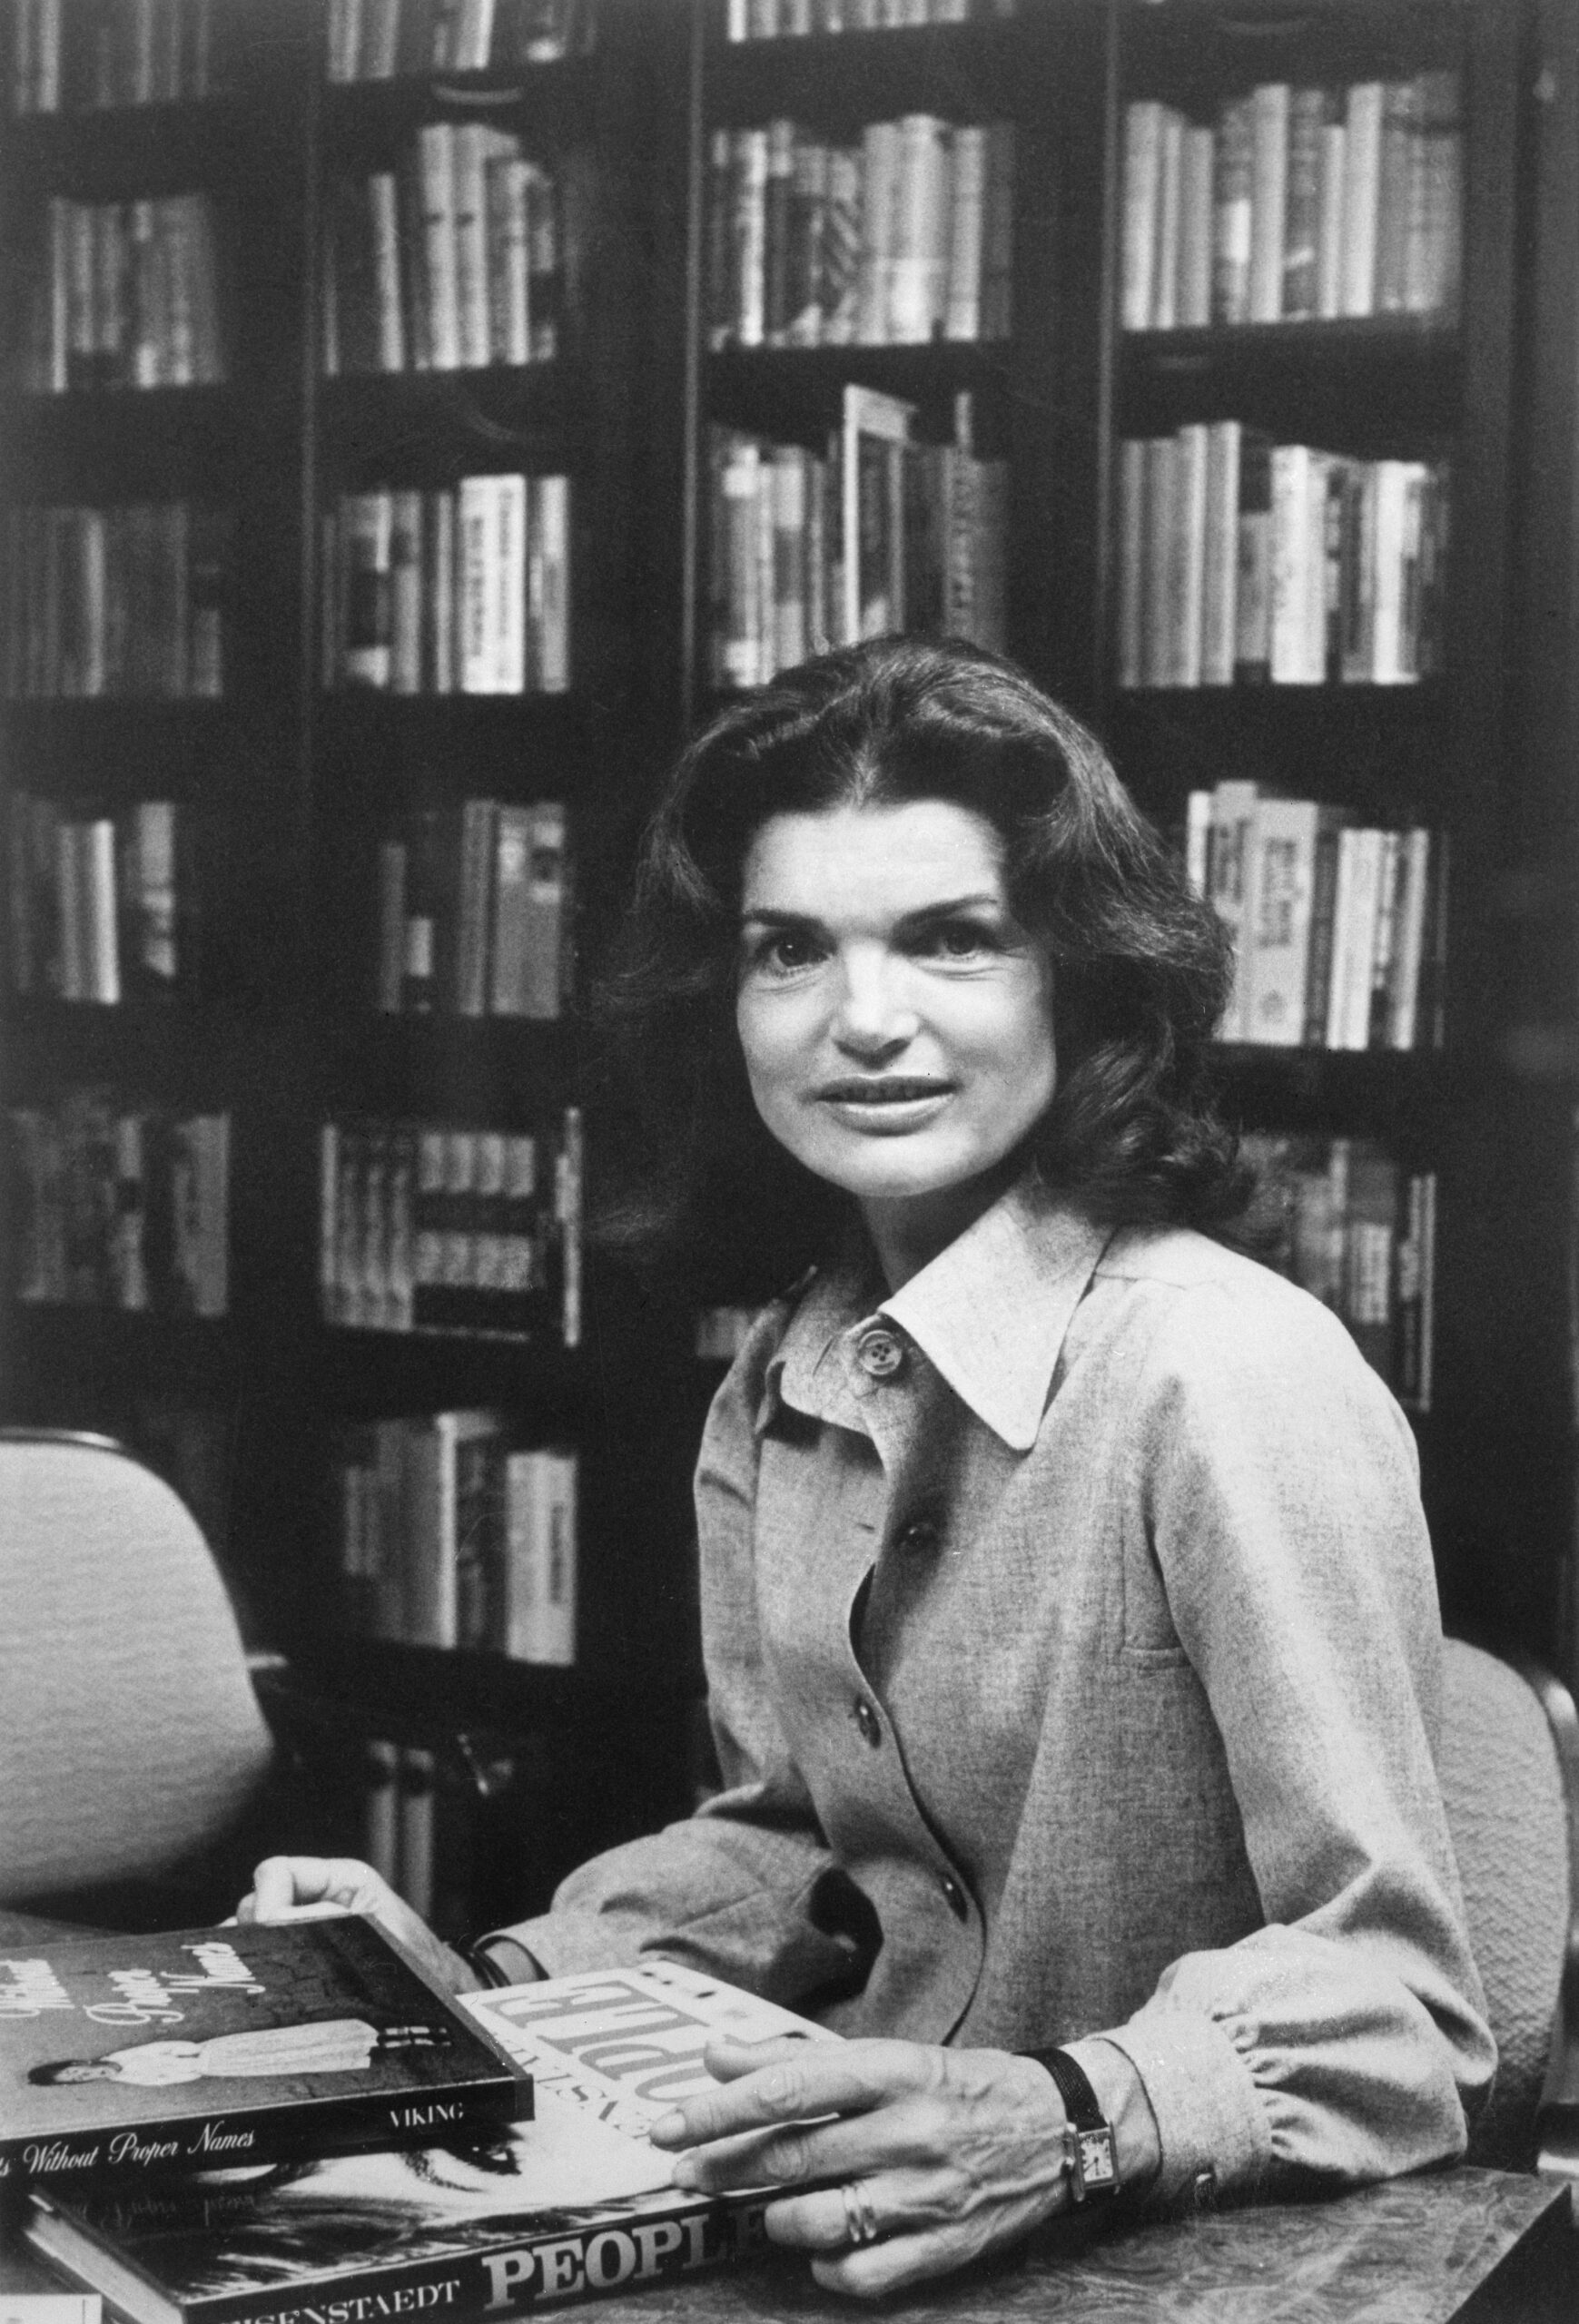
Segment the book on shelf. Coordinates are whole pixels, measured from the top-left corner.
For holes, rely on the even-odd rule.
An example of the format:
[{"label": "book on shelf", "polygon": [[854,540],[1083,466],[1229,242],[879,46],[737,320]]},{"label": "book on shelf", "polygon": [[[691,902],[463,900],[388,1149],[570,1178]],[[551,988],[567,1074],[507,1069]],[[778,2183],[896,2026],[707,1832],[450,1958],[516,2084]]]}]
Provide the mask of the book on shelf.
[{"label": "book on shelf", "polygon": [[1122,440],[1118,448],[1116,537],[1118,579],[1115,669],[1120,689],[1232,684],[1415,684],[1441,672],[1450,478],[1446,462],[1397,458],[1365,459],[1269,439],[1239,420],[1188,423],[1168,436]]},{"label": "book on shelf", "polygon": [[579,1334],[580,1113],[565,1108],[553,1145],[538,1133],[445,1122],[360,1118],[325,1123],[321,1131],[321,1301],[325,1322],[370,1331],[428,1331],[528,1338],[553,1331],[569,1347]]},{"label": "book on shelf", "polygon": [[54,393],[213,384],[226,376],[212,197],[202,192],[93,204],[54,194],[43,204],[32,251],[25,260],[31,285],[16,350],[16,383],[27,393]]},{"label": "book on shelf", "polygon": [[1018,13],[1017,0],[727,0],[725,32],[730,43],[908,28],[915,26],[991,23],[1010,20]]},{"label": "book on shelf", "polygon": [[15,504],[7,511],[5,531],[7,627],[5,640],[5,691],[17,699],[107,697],[212,698],[223,693],[223,607],[230,553],[230,518],[223,509],[182,500],[106,507]]},{"label": "book on shelf", "polygon": [[720,688],[761,684],[811,652],[899,628],[918,635],[962,635],[1002,651],[1004,642],[1007,467],[974,452],[969,393],[955,399],[953,443],[932,444],[914,440],[915,407],[883,392],[850,383],[843,390],[841,426],[824,454],[801,445],[773,444],[737,429],[715,427],[710,432],[710,673]]},{"label": "book on shelf", "polygon": [[676,1965],[656,1963],[466,1997],[465,2007],[518,2057],[541,2053],[547,2064],[532,2116],[485,2143],[448,2143],[416,2152],[350,2155],[266,2174],[210,2174],[132,2191],[34,2199],[23,2229],[29,2246],[80,2282],[105,2290],[128,2324],[266,2324],[309,2313],[331,2319],[439,2310],[460,2317],[506,2315],[684,2278],[765,2250],[765,2189],[706,2194],[675,2187],[673,2157],[653,2146],[646,2131],[674,2098],[709,2084],[701,2053],[715,2031],[748,2042],[772,2038],[836,2039],[823,2027]]},{"label": "book on shelf", "polygon": [[324,34],[325,74],[330,82],[343,83],[431,74],[469,73],[554,63],[589,54],[596,39],[597,0],[329,0]]},{"label": "book on shelf", "polygon": [[202,100],[227,86],[229,77],[224,42],[228,15],[220,0],[121,0],[121,5],[74,6],[70,0],[14,0],[6,14],[5,74],[11,110],[16,113],[95,111],[113,106]]},{"label": "book on shelf", "polygon": [[113,813],[69,812],[54,799],[15,789],[8,802],[8,893],[12,989],[18,995],[46,995],[71,1001],[109,1004],[186,986],[191,982],[192,942],[191,814],[173,800],[145,799]]},{"label": "book on shelf", "polygon": [[490,123],[439,121],[423,124],[391,168],[337,181],[326,200],[321,305],[322,368],[327,375],[514,366],[551,359],[560,351],[564,262],[561,187],[555,174],[526,154],[520,138]]},{"label": "book on shelf", "polygon": [[531,2083],[513,2056],[370,1920],[340,1915],[269,1925],[39,1941],[0,1960],[0,2177],[44,2186],[160,2179],[198,2167],[271,2163],[284,2158],[418,2143],[440,2125],[480,2132],[531,2114]]},{"label": "book on shelf", "polygon": [[1417,826],[1400,832],[1355,825],[1341,807],[1279,796],[1251,781],[1235,778],[1191,794],[1187,812],[1187,856],[1192,881],[1211,901],[1234,940],[1234,984],[1219,1038],[1276,1047],[1406,1050],[1439,1046],[1442,1036],[1447,852],[1446,835]]},{"label": "book on shelf", "polygon": [[25,1305],[64,1305],[218,1318],[229,1312],[230,1117],[226,1114],[178,1115],[167,1109],[127,1106],[106,1090],[82,1088],[57,1101],[15,1105],[8,1111],[15,1297]]},{"label": "book on shelf", "polygon": [[1268,1234],[1259,1256],[1339,1315],[1366,1357],[1410,1412],[1427,1413],[1432,1403],[1436,1182],[1434,1172],[1407,1170],[1374,1138],[1278,1135],[1247,1132],[1243,1148],[1260,1177],[1257,1214]]},{"label": "book on shelf", "polygon": [[1268,81],[1223,97],[1209,120],[1199,121],[1158,98],[1138,97],[1126,104],[1121,169],[1120,312],[1126,330],[1149,330],[1401,315],[1444,321],[1456,315],[1462,271],[1464,142],[1457,74],[1434,67],[1404,79],[1322,86]]},{"label": "book on shelf", "polygon": [[712,349],[905,343],[1003,338],[1010,330],[1014,149],[1011,123],[959,123],[920,112],[864,124],[859,141],[836,146],[782,115],[765,125],[714,129],[708,140],[705,223],[708,342]]},{"label": "book on shelf", "polygon": [[339,1433],[331,1466],[331,1521],[344,1624],[352,1634],[404,1644],[489,1651],[526,1663],[571,1666],[576,1659],[578,1463],[573,1451],[511,1446],[498,1413],[461,1410],[347,1424]]},{"label": "book on shelf", "polygon": [[382,487],[341,496],[322,527],[322,675],[325,687],[410,694],[564,692],[570,684],[569,622],[570,493],[567,477],[511,474],[464,476],[454,488]]}]

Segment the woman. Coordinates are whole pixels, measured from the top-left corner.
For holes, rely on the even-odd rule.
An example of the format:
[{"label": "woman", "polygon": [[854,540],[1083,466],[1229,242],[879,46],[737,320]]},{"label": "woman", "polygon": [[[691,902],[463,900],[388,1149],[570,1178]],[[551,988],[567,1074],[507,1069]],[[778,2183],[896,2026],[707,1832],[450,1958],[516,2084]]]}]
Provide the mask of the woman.
[{"label": "woman", "polygon": [[[1228,974],[1223,939],[1082,729],[1009,665],[973,649],[883,640],[811,662],[723,714],[683,759],[647,839],[627,965],[614,987],[650,1123],[638,1226],[693,1253],[743,1225],[797,1281],[761,1315],[712,1408],[696,1478],[706,1665],[725,1790],[689,1821],[595,1860],[562,1886],[548,1915],[484,1941],[487,1974],[559,1974],[657,1952],[766,1993],[855,2037],[846,2047],[717,2052],[719,2087],[662,2126],[683,2184],[782,2180],[769,2228],[832,2287],[875,2294],[1002,2244],[1108,2181],[1153,2201],[1378,2177],[1459,2153],[1493,2065],[1433,1764],[1439,1624],[1409,1428],[1339,1324],[1313,1300],[1213,1237],[1244,1209],[1244,1178],[1200,1092]],[[332,1894],[411,1932],[409,1915],[359,1866],[281,1859],[261,1868],[242,1916]],[[737,2163],[733,2134],[775,2121],[800,2126]]]}]

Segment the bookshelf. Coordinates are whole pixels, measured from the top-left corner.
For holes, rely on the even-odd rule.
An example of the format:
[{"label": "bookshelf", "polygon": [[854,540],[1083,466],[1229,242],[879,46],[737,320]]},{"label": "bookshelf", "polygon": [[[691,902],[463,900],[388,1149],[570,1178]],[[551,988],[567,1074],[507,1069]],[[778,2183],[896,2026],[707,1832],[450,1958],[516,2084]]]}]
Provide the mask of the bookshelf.
[{"label": "bookshelf", "polygon": [[[1515,865],[1572,822],[1564,783],[1524,767],[1515,616],[1566,586],[1570,519],[1534,498],[1571,468],[1572,398],[1565,364],[1528,292],[1535,253],[1569,247],[1557,216],[1571,60],[1559,15],[1464,4],[1225,8],[1177,0],[1058,6],[876,27],[870,13],[699,11],[696,73],[697,220],[691,684],[704,704],[720,682],[716,632],[740,617],[720,578],[718,433],[820,447],[852,383],[911,403],[919,438],[944,440],[954,398],[971,393],[977,448],[1007,466],[1004,634],[1010,652],[1099,729],[1143,806],[1183,843],[1190,799],[1237,781],[1342,812],[1357,828],[1423,831],[1447,862],[1441,990],[1406,1040],[1389,1017],[1376,1045],[1223,1043],[1219,1076],[1229,1113],[1285,1158],[1388,1157],[1404,1210],[1386,1228],[1383,1342],[1428,1255],[1430,1377],[1398,1382],[1414,1413],[1447,1620],[1569,1660],[1567,1324],[1560,1283],[1569,1138],[1553,982],[1543,985],[1545,1030],[1508,1031],[1553,879]],[[797,177],[775,193],[785,137],[860,150],[873,203],[871,123],[1012,123],[1014,162],[1007,331],[897,345],[856,328],[836,344],[772,343],[775,272],[799,281]],[[1144,446],[1165,446],[1164,491],[1229,421],[1247,445],[1311,447],[1352,504],[1344,534],[1317,522],[1304,588],[1317,624],[1273,668],[1234,671],[1233,615],[1217,673],[1165,635],[1141,657],[1125,626],[1190,593],[1186,553],[1165,528],[1148,574],[1133,570],[1132,462]],[[1376,512],[1412,506],[1409,570],[1377,562]],[[1327,572],[1356,631],[1347,663],[1326,633]],[[1234,581],[1241,502],[1230,486],[1225,562]],[[1521,418],[1535,381],[1546,399],[1535,437]],[[1388,590],[1400,607],[1388,642],[1374,624]],[[744,299],[729,270],[756,267],[762,284]],[[1548,717],[1557,714],[1550,676],[1535,680]]]},{"label": "bookshelf", "polygon": [[[9,1206],[5,1416],[116,1432],[173,1472],[204,1519],[254,1642],[283,1649],[369,1742],[318,1784],[319,1845],[362,1848],[394,1746],[411,1781],[406,1822],[436,1832],[426,1894],[449,1927],[527,1910],[588,1848],[682,1807],[695,1666],[682,1469],[670,1456],[676,1319],[592,1264],[577,1281],[567,1125],[577,1122],[579,1062],[564,984],[616,905],[655,734],[641,606],[646,469],[678,390],[647,384],[666,256],[651,192],[685,119],[649,108],[675,28],[646,7],[501,8],[481,62],[406,46],[344,51],[345,15],[290,0],[214,7],[204,75],[140,84],[90,53],[96,10],[31,0],[9,11],[5,98],[29,91],[5,134],[6,344],[29,357],[5,381],[11,684],[1,714],[11,783],[40,805],[29,955],[7,973],[8,1108],[43,1119],[44,1164],[13,1160],[13,1186],[54,1201],[63,1145],[76,1206],[63,1231],[75,1273],[30,1280],[39,1203]],[[573,1668],[352,1634],[340,1562],[340,1457],[347,1430],[449,1409],[497,1413],[500,1443],[571,1447],[579,1459],[578,1637]],[[106,519],[36,545],[19,510],[168,501],[225,508],[221,679],[189,690],[161,634],[123,685],[76,645],[80,606],[102,617]],[[132,1130],[187,1114],[224,1118],[229,1176],[207,1233],[229,1280],[203,1315],[181,1283],[152,1307],[117,1263],[114,1216],[146,1210],[142,1243],[163,1252],[170,1166],[160,1144],[141,1194],[128,1185]],[[145,359],[146,388],[93,355],[95,331],[170,334],[174,260],[141,278],[119,245],[150,202],[196,196],[211,234],[218,355],[198,368]],[[557,858],[553,973],[526,987],[489,945],[478,1015],[457,986],[457,947],[487,922],[505,826],[538,877]],[[175,803],[177,974],[143,976],[138,929],[108,872],[147,799]],[[80,886],[125,972],[115,984],[62,979],[57,822],[87,830]],[[396,1008],[381,991],[380,852],[437,831],[442,899],[404,893]],[[493,330],[438,346],[440,251],[419,222],[425,166],[485,192],[479,230],[450,224],[449,318]],[[359,1215],[340,1239],[360,1306],[325,1297],[323,1131],[344,1124]],[[421,1124],[466,1165],[463,1183],[408,1204],[402,1259],[392,1247],[390,1137],[413,1175]],[[400,348],[368,270],[371,204],[397,190]],[[91,578],[30,642],[25,581],[45,560]],[[522,1291],[489,1299],[475,1289],[484,1237],[510,1224]],[[148,566],[121,556],[110,519],[111,628],[149,601]],[[404,1329],[370,1328],[371,1287],[405,1270]],[[410,1295],[422,1233],[451,1274],[448,1288]],[[108,1120],[94,1145],[60,1112],[89,1091]],[[6,845],[13,903],[30,868],[15,816]],[[97,237],[109,254],[74,290],[66,261]],[[409,565],[389,537],[413,512],[424,537]],[[46,369],[56,306],[71,359]],[[501,1150],[516,1171],[508,1187],[486,1183]],[[462,827],[482,849],[459,881]],[[383,40],[400,11],[360,12]]]}]

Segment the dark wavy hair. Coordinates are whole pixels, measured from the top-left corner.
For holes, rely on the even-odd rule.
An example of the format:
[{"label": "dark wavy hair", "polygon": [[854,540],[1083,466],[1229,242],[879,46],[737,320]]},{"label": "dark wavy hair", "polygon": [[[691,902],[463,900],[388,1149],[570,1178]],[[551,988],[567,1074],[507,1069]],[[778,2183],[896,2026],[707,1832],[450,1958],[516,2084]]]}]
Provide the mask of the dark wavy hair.
[{"label": "dark wavy hair", "polygon": [[594,1002],[617,1132],[597,1216],[601,1238],[643,1257],[670,1256],[720,1297],[775,1291],[819,1255],[849,1201],[792,1161],[760,1122],[750,1097],[735,1024],[742,870],[754,834],[775,815],[944,799],[983,817],[1002,842],[1008,902],[1021,924],[1047,946],[1053,966],[1058,1059],[1057,1092],[1026,1143],[1050,1180],[1103,1222],[1178,1222],[1220,1233],[1246,1209],[1252,1177],[1209,1105],[1209,1043],[1228,994],[1232,959],[1218,915],[1190,891],[1180,862],[1135,807],[1093,735],[1012,664],[964,642],[883,638],[810,659],[728,707],[682,753],[644,837],[633,904]]}]

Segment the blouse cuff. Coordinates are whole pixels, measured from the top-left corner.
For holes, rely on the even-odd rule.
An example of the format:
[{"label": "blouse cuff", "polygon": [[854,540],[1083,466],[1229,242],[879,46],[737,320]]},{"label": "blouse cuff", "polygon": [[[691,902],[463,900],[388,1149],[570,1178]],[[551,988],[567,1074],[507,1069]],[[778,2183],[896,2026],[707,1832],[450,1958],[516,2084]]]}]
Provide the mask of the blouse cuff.
[{"label": "blouse cuff", "polygon": [[1192,2189],[1202,2173],[1210,2172],[1219,2199],[1242,2197],[1256,2190],[1272,2161],[1271,2132],[1261,2096],[1241,2055],[1224,2029],[1209,2016],[1156,1997],[1120,2027],[1100,2035],[1123,2052],[1136,2067],[1155,2115],[1161,2145],[1161,2166],[1150,2191],[1151,2201],[1167,2204]]}]

